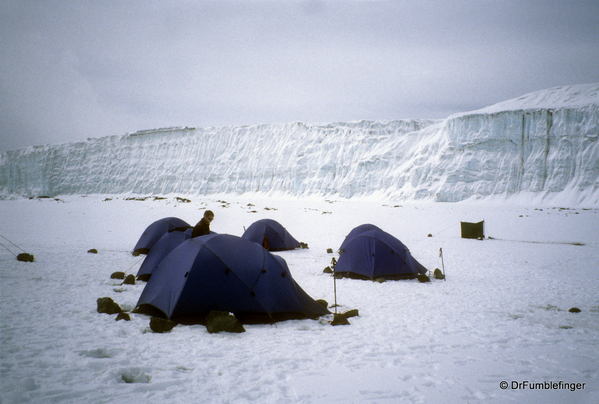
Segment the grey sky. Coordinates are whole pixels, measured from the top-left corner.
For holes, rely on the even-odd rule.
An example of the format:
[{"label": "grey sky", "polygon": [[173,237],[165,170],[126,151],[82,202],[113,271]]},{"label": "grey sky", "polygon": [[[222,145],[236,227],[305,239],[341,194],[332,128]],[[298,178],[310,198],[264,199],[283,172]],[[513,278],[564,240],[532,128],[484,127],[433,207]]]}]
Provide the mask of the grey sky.
[{"label": "grey sky", "polygon": [[390,1],[315,0],[114,1],[0,0],[0,152],[38,144],[53,144],[169,126],[191,126],[200,127],[300,121],[307,122],[333,122],[367,119],[444,118],[453,113],[476,109],[530,92],[556,86],[599,82],[599,0],[432,1],[420,0]]}]

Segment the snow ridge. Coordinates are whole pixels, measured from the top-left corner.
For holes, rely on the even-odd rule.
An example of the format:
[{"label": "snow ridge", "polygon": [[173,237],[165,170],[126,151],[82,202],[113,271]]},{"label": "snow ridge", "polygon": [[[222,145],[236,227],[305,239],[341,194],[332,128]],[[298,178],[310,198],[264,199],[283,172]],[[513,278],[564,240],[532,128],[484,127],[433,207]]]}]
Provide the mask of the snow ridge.
[{"label": "snow ridge", "polygon": [[344,197],[375,196],[391,200],[428,200],[446,202],[492,197],[509,198],[523,196],[576,205],[599,205],[599,84],[555,88],[534,93],[476,111],[454,115],[442,121],[420,120],[370,121],[323,124],[290,123],[237,127],[200,128],[166,128],[50,146],[36,146],[0,154],[0,194],[26,196],[80,194],[207,194],[277,193],[299,196],[319,195]]}]

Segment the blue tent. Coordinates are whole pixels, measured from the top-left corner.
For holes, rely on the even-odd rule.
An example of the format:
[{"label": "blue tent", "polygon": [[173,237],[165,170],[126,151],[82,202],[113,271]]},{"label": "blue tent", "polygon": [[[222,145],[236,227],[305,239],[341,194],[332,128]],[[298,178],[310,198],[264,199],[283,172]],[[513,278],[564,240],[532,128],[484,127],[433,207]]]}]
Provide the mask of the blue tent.
[{"label": "blue tent", "polygon": [[160,263],[172,250],[191,237],[192,228],[183,232],[177,231],[167,232],[153,245],[139,269],[137,275],[138,280],[146,281],[149,280],[154,270]]},{"label": "blue tent", "polygon": [[286,263],[281,257],[272,254],[257,244],[239,237],[225,234],[211,234],[186,240],[165,257],[153,273],[142,293],[136,306],[135,312],[164,317],[180,323],[203,323],[207,314],[214,310],[232,312],[242,323],[270,323],[276,321],[295,318],[313,318],[330,313],[327,309],[311,298],[293,279]]},{"label": "blue tent", "polygon": [[364,224],[359,226],[358,226],[351,230],[349,234],[346,237],[339,249],[339,251],[343,251],[348,242],[352,239],[357,235],[365,232],[371,230],[377,230],[382,231],[380,228],[372,224]]},{"label": "blue tent", "polygon": [[143,233],[135,246],[133,250],[133,255],[147,254],[155,243],[165,234],[177,227],[189,227],[189,224],[181,219],[174,217],[168,217],[156,221],[149,225]]},{"label": "blue tent", "polygon": [[261,245],[271,251],[291,250],[300,247],[300,243],[288,233],[288,232],[281,224],[274,220],[270,219],[261,219],[249,226],[242,236],[242,238],[252,241]]},{"label": "blue tent", "polygon": [[335,267],[335,275],[361,279],[374,279],[378,278],[389,279],[411,279],[427,272],[426,268],[413,258],[406,246],[396,238],[374,226],[369,230],[367,226],[373,225],[364,225],[355,229],[354,235],[350,238],[353,231],[348,235],[340,248],[340,256]]}]

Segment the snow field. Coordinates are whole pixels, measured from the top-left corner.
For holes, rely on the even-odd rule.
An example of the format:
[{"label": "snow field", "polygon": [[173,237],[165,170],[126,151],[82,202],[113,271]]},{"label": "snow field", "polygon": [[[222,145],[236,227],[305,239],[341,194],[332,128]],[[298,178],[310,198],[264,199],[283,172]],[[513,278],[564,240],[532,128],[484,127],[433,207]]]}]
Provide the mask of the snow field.
[{"label": "snow field", "polygon": [[[178,203],[173,195],[160,200],[126,201],[124,196],[67,196],[51,199],[0,201],[1,234],[35,256],[35,263],[22,263],[2,247],[0,254],[1,294],[1,374],[3,402],[109,403],[120,402],[288,403],[505,402],[595,402],[599,396],[599,355],[597,351],[599,307],[597,269],[599,258],[599,211],[481,203],[389,203],[371,199],[336,200],[279,198],[256,195],[206,197],[188,196],[190,203]],[[131,322],[115,321],[115,315],[97,314],[96,299],[108,295],[127,310],[133,309],[145,283],[126,285],[109,277],[114,270],[136,274],[141,259],[129,253],[146,226],[161,217],[176,216],[195,224],[207,207],[215,212],[213,231],[238,235],[256,219],[271,218],[281,222],[294,237],[311,248],[278,253],[287,261],[294,279],[312,297],[334,303],[333,278],[321,272],[337,254],[327,254],[326,248],[336,250],[352,227],[370,222],[399,238],[429,271],[441,266],[438,249],[442,247],[447,280],[421,284],[415,280],[379,283],[346,279],[336,280],[339,311],[357,308],[361,315],[350,319],[351,326],[330,327],[328,318],[247,326],[245,334],[209,334],[203,326],[177,326],[168,334],[151,333],[147,316],[133,314]],[[502,390],[498,384],[502,381],[558,381],[586,383],[584,390]],[[464,240],[459,237],[459,221],[484,221],[491,241]],[[580,307],[582,313],[568,313],[570,307]],[[98,254],[86,253],[96,247]]]}]

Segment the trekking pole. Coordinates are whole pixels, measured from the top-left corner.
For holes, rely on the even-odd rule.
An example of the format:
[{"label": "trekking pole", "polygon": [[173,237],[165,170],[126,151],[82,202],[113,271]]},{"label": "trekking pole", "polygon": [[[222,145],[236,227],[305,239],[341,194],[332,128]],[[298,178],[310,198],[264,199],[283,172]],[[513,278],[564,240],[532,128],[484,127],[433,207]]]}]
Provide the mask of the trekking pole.
[{"label": "trekking pole", "polygon": [[443,257],[442,248],[440,248],[439,255],[441,259],[442,263],[442,267],[444,280],[446,280],[444,265]]}]

